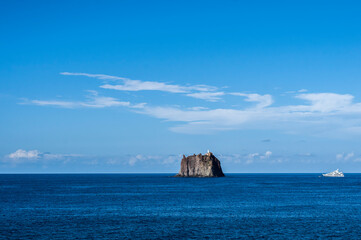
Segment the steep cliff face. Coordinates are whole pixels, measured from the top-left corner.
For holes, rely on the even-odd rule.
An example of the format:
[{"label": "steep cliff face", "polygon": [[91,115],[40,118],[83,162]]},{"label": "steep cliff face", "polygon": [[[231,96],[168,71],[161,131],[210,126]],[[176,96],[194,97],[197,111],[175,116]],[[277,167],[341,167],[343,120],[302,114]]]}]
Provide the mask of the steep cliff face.
[{"label": "steep cliff face", "polygon": [[177,177],[224,177],[225,175],[223,174],[220,162],[211,152],[208,153],[204,155],[200,154],[186,157],[183,154],[183,158],[181,162],[181,168],[179,172],[176,176]]}]

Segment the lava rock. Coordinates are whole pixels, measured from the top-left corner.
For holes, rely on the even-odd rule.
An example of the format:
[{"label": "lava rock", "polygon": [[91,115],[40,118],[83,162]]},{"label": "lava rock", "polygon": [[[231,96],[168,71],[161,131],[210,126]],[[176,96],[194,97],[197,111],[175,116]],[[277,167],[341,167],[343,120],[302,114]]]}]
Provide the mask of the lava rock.
[{"label": "lava rock", "polygon": [[206,153],[208,154],[202,155],[203,154],[194,155],[186,157],[184,154],[181,163],[181,168],[179,172],[176,176],[177,177],[222,177],[226,176],[223,173],[220,162],[211,152]]}]

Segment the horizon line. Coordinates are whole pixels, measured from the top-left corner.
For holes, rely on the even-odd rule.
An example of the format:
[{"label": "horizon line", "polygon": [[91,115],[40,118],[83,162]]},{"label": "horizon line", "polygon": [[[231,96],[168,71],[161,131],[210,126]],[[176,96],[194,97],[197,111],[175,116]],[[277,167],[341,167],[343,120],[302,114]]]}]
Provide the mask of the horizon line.
[{"label": "horizon line", "polygon": [[[15,172],[1,173],[0,171],[0,175],[23,174],[40,174],[38,175],[45,174],[95,174],[130,174],[128,175],[135,174],[133,175],[140,174],[177,174],[177,171],[176,173],[166,172]],[[229,173],[225,173],[225,175],[230,174],[321,174],[324,172],[227,172]],[[361,174],[361,172],[348,172],[345,174]]]}]

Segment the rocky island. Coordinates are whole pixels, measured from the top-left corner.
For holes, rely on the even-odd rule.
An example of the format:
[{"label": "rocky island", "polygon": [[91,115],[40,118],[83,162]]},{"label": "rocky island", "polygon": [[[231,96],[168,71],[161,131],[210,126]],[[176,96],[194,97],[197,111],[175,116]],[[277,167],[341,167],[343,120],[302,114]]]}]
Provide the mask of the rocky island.
[{"label": "rocky island", "polygon": [[179,172],[176,176],[177,177],[222,177],[226,176],[223,173],[220,162],[212,153],[208,151],[208,153],[204,155],[200,154],[186,157],[184,154],[181,163],[181,168]]}]

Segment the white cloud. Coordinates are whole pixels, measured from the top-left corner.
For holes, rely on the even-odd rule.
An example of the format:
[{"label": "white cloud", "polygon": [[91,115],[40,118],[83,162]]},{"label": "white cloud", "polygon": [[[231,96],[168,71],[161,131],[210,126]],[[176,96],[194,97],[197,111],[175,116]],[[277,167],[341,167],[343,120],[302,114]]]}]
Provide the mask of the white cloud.
[{"label": "white cloud", "polygon": [[111,107],[118,106],[122,106],[129,107],[131,103],[127,102],[122,102],[110,97],[98,97],[93,99],[93,101],[85,102],[75,102],[67,101],[47,100],[32,100],[29,102],[35,105],[46,106],[55,106],[65,108],[78,108],[82,107],[97,108]]},{"label": "white cloud", "polygon": [[344,155],[343,152],[342,154],[338,154],[336,155],[336,159],[339,160],[343,159]]},{"label": "white cloud", "polygon": [[98,96],[98,93],[95,91],[90,91],[91,95],[87,96],[87,100],[85,101],[70,101],[48,100],[31,100],[24,103],[25,104],[29,103],[32,104],[42,106],[54,106],[64,108],[84,108],[82,107],[91,108],[96,108],[115,107],[119,107],[140,108],[144,107],[145,103],[135,104],[131,104],[130,102],[124,101],[120,101],[117,99],[112,97],[108,97]]},{"label": "white cloud", "polygon": [[259,154],[259,159],[264,160],[264,159],[268,159],[272,156],[272,152],[271,151],[267,151],[262,155]]},{"label": "white cloud", "polygon": [[[181,159],[182,159],[182,155],[151,155],[141,154],[138,154],[134,155],[120,155],[111,157],[107,156],[107,157],[98,156],[97,159],[103,159],[101,160],[96,162],[97,166],[103,164],[112,166],[113,165],[123,165],[132,167],[135,166],[144,166],[157,165],[176,166],[178,169]],[[90,162],[86,163],[90,165]]]},{"label": "white cloud", "polygon": [[208,108],[199,106],[197,107],[191,107],[187,109],[195,111],[202,110],[206,110],[210,108]]},{"label": "white cloud", "polygon": [[302,107],[307,111],[325,112],[340,111],[344,110],[345,108],[350,106],[352,102],[354,97],[352,95],[348,94],[323,93],[312,93],[308,94],[301,94],[296,96],[297,98],[309,101],[312,104],[309,106],[300,106],[299,110],[302,110]]},{"label": "white cloud", "polygon": [[160,160],[164,157],[160,156],[154,155],[147,155],[137,154],[139,155],[132,156],[129,158],[128,163],[130,166],[134,166],[137,163],[146,161],[151,160]]},{"label": "white cloud", "polygon": [[[293,91],[286,91],[285,94],[290,94],[301,93],[308,92],[308,90],[306,89],[299,89],[301,90]],[[283,93],[282,95],[284,95]]]},{"label": "white cloud", "polygon": [[264,154],[265,158],[269,158],[272,154],[272,152],[270,151],[266,151],[265,156]]},{"label": "white cloud", "polygon": [[233,105],[225,105],[221,108],[217,102],[217,108],[207,105],[208,108],[187,106],[181,107],[168,107],[172,104],[168,98],[165,105],[151,106],[144,103],[136,104],[126,101],[121,101],[116,98],[101,96],[94,92],[84,101],[32,100],[28,103],[44,106],[56,106],[66,108],[77,108],[86,107],[90,108],[119,107],[131,108],[137,113],[144,114],[175,123],[170,129],[175,132],[202,134],[218,131],[238,129],[280,129],[287,133],[294,134],[308,132],[312,134],[316,132],[332,133],[331,129],[348,134],[361,134],[359,119],[361,115],[361,103],[353,103],[354,96],[348,94],[326,93],[306,93],[306,88],[294,92],[299,92],[294,97],[305,102],[302,104],[273,106],[274,100],[270,94],[266,94],[231,92],[218,92],[216,87],[202,85],[184,86],[159,82],[143,81],[101,74],[75,73],[64,72],[63,75],[86,76],[102,80],[121,81],[121,84],[103,84],[101,88],[129,91],[154,90],[172,93],[180,93],[186,96],[214,102],[220,100],[222,96],[231,95],[243,97],[245,102],[256,103],[249,106],[240,108]]},{"label": "white cloud", "polygon": [[95,78],[103,80],[125,80],[128,78],[125,78],[114,76],[102,74],[98,74],[80,73],[63,72],[59,73],[62,75],[73,76],[84,76],[88,77]]},{"label": "white cloud", "polygon": [[26,102],[26,103],[30,103],[35,105],[44,106],[56,106],[64,108],[73,108],[79,105],[78,103],[74,102],[65,101],[51,100],[31,100],[30,102]]},{"label": "white cloud", "polygon": [[245,101],[252,102],[258,102],[257,107],[262,108],[267,107],[271,105],[272,105],[273,101],[272,96],[268,94],[264,95],[256,94],[235,93],[230,93],[230,95],[246,97]]},{"label": "white cloud", "polygon": [[[191,107],[185,108],[179,107],[149,106],[144,103],[138,104],[132,104],[129,102],[120,101],[116,98],[99,96],[94,92],[84,101],[57,101],[32,100],[28,103],[44,106],[56,106],[66,108],[78,108],[83,107],[94,108],[115,107],[120,106],[134,109],[138,113],[144,114],[168,121],[177,122],[177,125],[171,127],[170,129],[175,132],[202,134],[216,131],[220,131],[244,128],[280,129],[294,133],[307,131],[311,131],[311,126],[318,126],[317,131],[325,129],[332,124],[343,126],[337,131],[351,132],[358,135],[361,131],[354,131],[354,129],[360,129],[358,121],[352,120],[361,115],[361,103],[352,103],[353,96],[348,94],[322,93],[302,94],[295,96],[299,99],[309,102],[309,105],[289,105],[273,107],[270,106],[273,102],[272,96],[268,95],[235,93],[231,94],[246,97],[245,101],[252,102],[257,102],[256,106],[241,109],[233,108],[217,108]],[[352,116],[348,122],[347,116]]]},{"label": "white cloud", "polygon": [[267,151],[267,152],[263,154],[257,152],[253,153],[239,154],[241,153],[231,154],[223,154],[217,155],[217,158],[222,162],[222,166],[224,166],[236,164],[250,165],[251,164],[270,164],[279,163],[281,162],[277,160],[282,158],[279,158],[271,160],[270,161],[270,156],[273,154],[269,152],[271,151]]},{"label": "white cloud", "polygon": [[162,162],[163,165],[167,165],[174,164],[178,163],[182,158],[182,155],[169,155],[168,157],[164,158],[164,160]]},{"label": "white cloud", "polygon": [[173,93],[187,93],[193,91],[214,91],[218,88],[212,86],[202,85],[183,86],[179,85],[164,83],[165,82],[148,81],[134,80],[127,78],[120,77],[101,74],[76,73],[63,72],[62,75],[85,76],[99,79],[104,80],[121,80],[124,84],[105,84],[99,87],[106,89],[110,89],[124,91],[161,91]]},{"label": "white cloud", "polygon": [[138,161],[140,160],[136,157],[131,157],[129,160],[129,165],[132,166]]},{"label": "white cloud", "polygon": [[2,162],[15,164],[24,163],[32,163],[41,161],[54,160],[64,160],[68,162],[69,158],[81,157],[84,155],[76,154],[54,154],[46,152],[45,153],[38,150],[28,150],[18,149],[18,150],[5,156],[6,157],[2,159]]},{"label": "white cloud", "polygon": [[250,164],[254,162],[255,158],[259,156],[261,154],[257,153],[250,153],[249,155],[248,153],[247,161],[244,163],[249,164]]},{"label": "white cloud", "polygon": [[192,91],[211,91],[216,89],[212,87],[200,85],[190,86],[189,87],[185,86],[176,85],[168,84],[160,82],[145,81],[135,80],[125,80],[123,85],[118,85],[105,84],[101,86],[100,87],[104,89],[109,89],[123,91],[160,91],[174,93],[186,93]]},{"label": "white cloud", "polygon": [[219,155],[219,159],[225,162],[237,163],[241,163],[247,165],[252,164],[258,162],[258,163],[261,162],[265,163],[266,162],[270,162],[268,159],[271,157],[272,153],[271,151],[266,151],[264,154],[256,152],[257,153],[242,154]]},{"label": "white cloud", "polygon": [[13,159],[18,159],[22,158],[29,159],[36,159],[40,157],[39,155],[42,154],[37,150],[31,150],[27,151],[22,149],[19,149],[13,153],[9,154],[8,157],[8,158]]},{"label": "white cloud", "polygon": [[349,152],[351,153],[341,153],[336,155],[336,159],[339,160],[347,161],[354,157],[355,156],[354,152]]},{"label": "white cloud", "polygon": [[231,126],[243,123],[249,120],[250,114],[249,112],[241,110],[229,109],[222,109],[200,110],[183,110],[178,108],[168,107],[146,107],[140,112],[159,118],[164,119],[168,121],[172,121],[191,122],[195,124],[209,124],[207,123],[219,124],[222,126]]},{"label": "white cloud", "polygon": [[[319,130],[333,124],[344,126],[345,131],[351,129],[353,124],[357,124],[357,121],[351,121],[347,122],[345,116],[353,114],[353,118],[361,113],[361,103],[352,103],[353,96],[346,94],[344,95],[332,93],[315,93],[311,94],[301,94],[296,97],[303,100],[309,101],[310,105],[290,105],[275,107],[268,107],[273,101],[271,96],[267,95],[251,94],[247,96],[247,101],[253,101],[259,103],[254,107],[242,109],[226,108],[220,108],[203,110],[191,109],[185,109],[174,107],[166,107],[158,106],[154,107],[148,106],[138,112],[169,121],[180,122],[184,122],[184,124],[174,126],[170,129],[175,132],[192,133],[205,133],[215,131],[229,130],[243,128],[256,128],[287,129],[287,127],[294,132],[296,128],[306,127],[302,130],[310,130],[310,126],[318,126]],[[242,94],[236,94],[240,96],[245,96]]]},{"label": "white cloud", "polygon": [[187,96],[200,99],[206,100],[211,102],[215,102],[221,99],[220,96],[222,96],[226,94],[223,92],[197,92],[195,93],[190,93],[185,95]]}]

